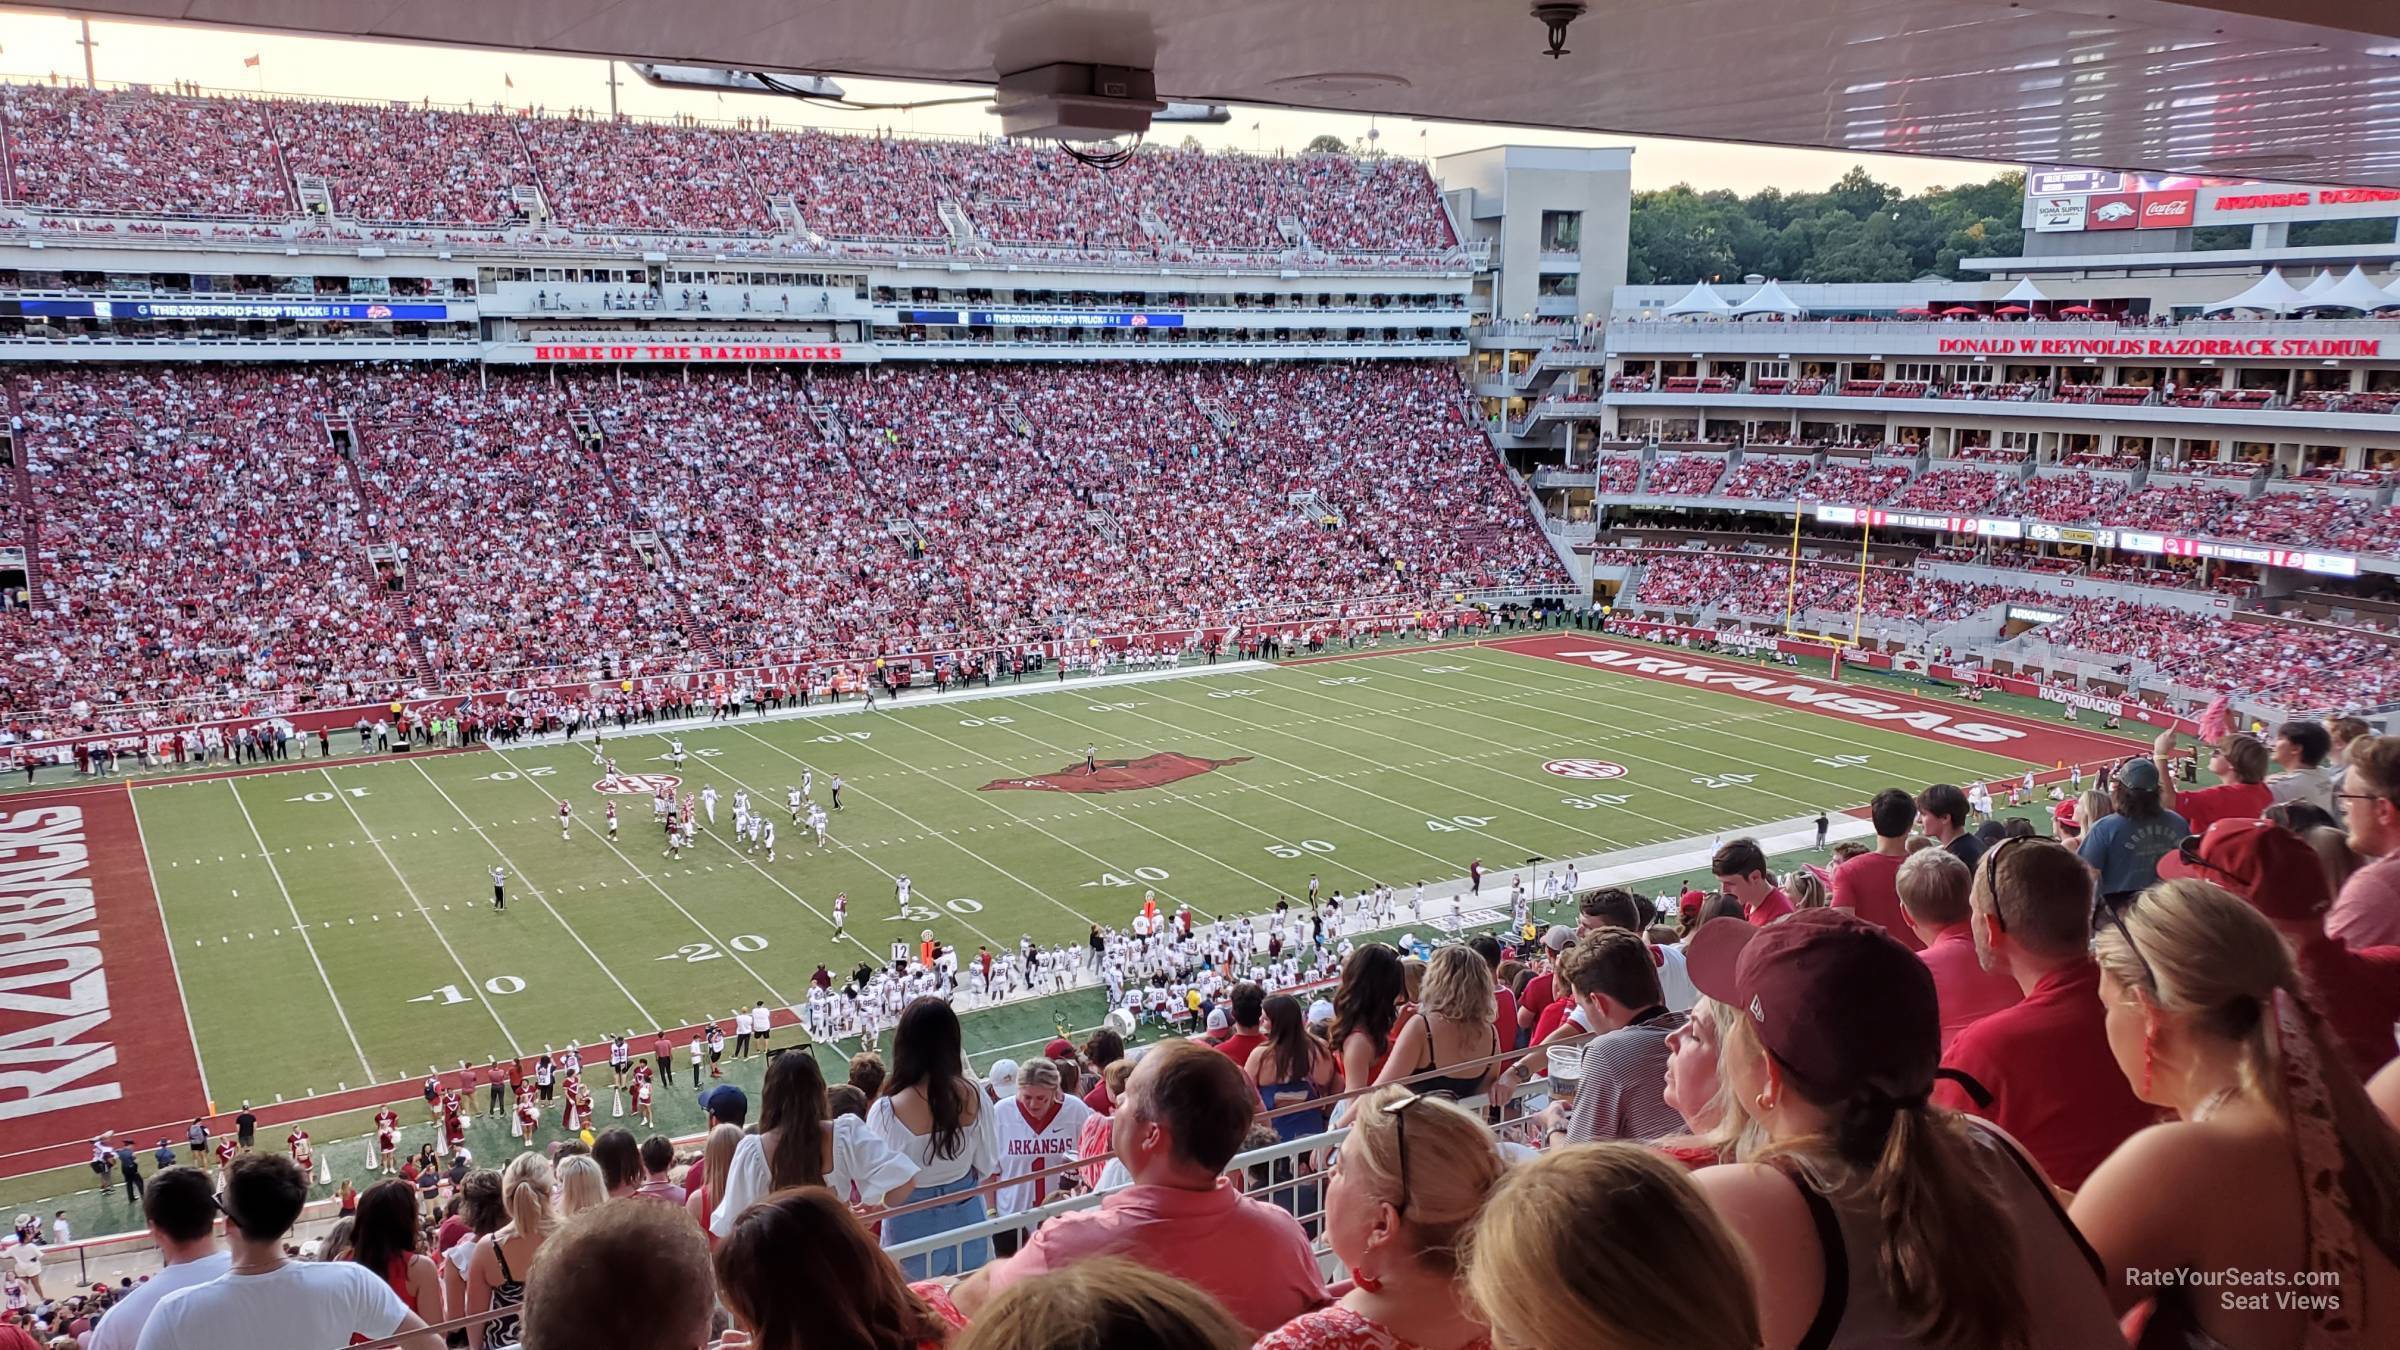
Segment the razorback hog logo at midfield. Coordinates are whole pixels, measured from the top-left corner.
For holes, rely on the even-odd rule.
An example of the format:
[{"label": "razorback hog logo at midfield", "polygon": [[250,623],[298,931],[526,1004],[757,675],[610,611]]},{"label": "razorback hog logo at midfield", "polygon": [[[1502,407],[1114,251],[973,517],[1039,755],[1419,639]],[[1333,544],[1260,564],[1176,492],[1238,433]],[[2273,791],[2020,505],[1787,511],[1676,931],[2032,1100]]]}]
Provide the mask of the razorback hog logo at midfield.
[{"label": "razorback hog logo at midfield", "polygon": [[1161,752],[1134,759],[1097,759],[1096,770],[1087,770],[1080,760],[1046,776],[995,779],[980,790],[1042,790],[1092,794],[1121,792],[1161,786],[1248,761],[1250,755],[1216,760],[1173,752]]}]

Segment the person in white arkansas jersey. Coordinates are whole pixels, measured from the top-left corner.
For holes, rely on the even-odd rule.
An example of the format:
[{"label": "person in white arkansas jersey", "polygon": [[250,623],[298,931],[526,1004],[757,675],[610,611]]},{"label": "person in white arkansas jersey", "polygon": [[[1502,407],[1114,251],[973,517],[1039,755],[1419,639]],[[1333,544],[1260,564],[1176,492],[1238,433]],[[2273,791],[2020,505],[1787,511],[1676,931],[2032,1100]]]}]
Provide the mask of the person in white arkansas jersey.
[{"label": "person in white arkansas jersey", "polygon": [[[998,1174],[1003,1183],[1016,1178],[1016,1185],[1003,1185],[993,1196],[996,1213],[1003,1218],[1017,1215],[1057,1197],[1061,1176],[1033,1177],[1033,1172],[1075,1160],[1078,1135],[1093,1110],[1080,1100],[1064,1094],[1057,1064],[1045,1059],[1033,1059],[1020,1067],[1016,1094],[998,1103],[993,1114],[999,1154]],[[1022,1232],[1012,1231],[994,1235],[994,1247],[1004,1255],[1015,1252]]]}]

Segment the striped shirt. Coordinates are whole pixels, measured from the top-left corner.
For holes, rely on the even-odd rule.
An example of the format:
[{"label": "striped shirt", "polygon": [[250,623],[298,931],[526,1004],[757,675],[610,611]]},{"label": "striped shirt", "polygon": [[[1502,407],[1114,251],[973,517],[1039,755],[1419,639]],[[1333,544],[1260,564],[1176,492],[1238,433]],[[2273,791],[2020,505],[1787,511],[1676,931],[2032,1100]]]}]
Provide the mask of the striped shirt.
[{"label": "striped shirt", "polygon": [[1653,1008],[1627,1026],[1599,1035],[1585,1045],[1579,1086],[1568,1128],[1569,1143],[1615,1140],[1646,1141],[1681,1133],[1686,1125],[1679,1113],[1663,1101],[1664,1075],[1668,1060],[1667,1036],[1686,1022],[1686,1015]]}]

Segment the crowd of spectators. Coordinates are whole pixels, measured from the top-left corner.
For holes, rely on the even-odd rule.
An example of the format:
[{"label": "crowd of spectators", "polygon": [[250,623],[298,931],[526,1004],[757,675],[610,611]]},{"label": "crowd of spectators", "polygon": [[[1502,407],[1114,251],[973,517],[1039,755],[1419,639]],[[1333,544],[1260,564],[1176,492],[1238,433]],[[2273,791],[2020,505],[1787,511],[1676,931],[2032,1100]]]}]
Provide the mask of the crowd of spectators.
[{"label": "crowd of spectators", "polygon": [[13,387],[44,533],[46,615],[0,612],[17,657],[3,676],[18,709],[243,695],[267,705],[380,698],[403,687],[703,669],[725,657],[817,661],[1263,619],[1379,601],[1405,609],[1440,592],[1563,585],[1566,573],[1486,441],[1462,415],[1455,372],[1433,365],[910,367],[801,376],[786,372],[548,379],[394,365],[326,370],[64,371],[21,377]]},{"label": "crowd of spectators", "polygon": [[[957,243],[940,205],[952,203],[986,246],[1025,247],[1050,257],[1286,253],[1302,245],[1353,260],[1446,254],[1457,243],[1432,178],[1416,159],[1335,155],[1263,156],[1154,148],[1107,174],[1067,161],[1050,148],[1002,140],[927,140],[729,125],[446,109],[16,84],[0,87],[15,201],[63,212],[287,220],[300,216],[302,179],[324,179],[334,214],[369,226],[495,230],[525,226],[514,189],[538,188],[553,226],[638,236],[768,236],[796,227],[823,239],[944,250]],[[779,222],[770,204],[786,197],[795,215]]]},{"label": "crowd of spectators", "polygon": [[20,444],[43,524],[41,566],[48,615],[6,614],[11,661],[1,673],[12,703],[46,707],[81,701],[148,701],[205,689],[256,694],[297,685],[378,697],[410,667],[399,623],[382,605],[366,547],[371,526],[318,417],[334,394],[329,376],[262,370],[198,367],[145,371],[138,377],[96,369],[57,369],[13,381]]},{"label": "crowd of spectators", "polygon": [[1788,500],[1796,497],[1803,481],[1808,479],[1814,467],[1813,458],[1803,455],[1747,454],[1739,468],[1728,474],[1712,495],[1767,500]]},{"label": "crowd of spectators", "polygon": [[1979,513],[1998,507],[2015,488],[2017,480],[2015,474],[1977,469],[1933,468],[1918,476],[1889,505],[1902,509],[1931,510],[1952,513]]},{"label": "crowd of spectators", "polygon": [[2109,522],[2131,528],[2154,530],[2180,534],[2205,532],[2243,499],[2240,494],[2219,488],[2195,485],[2170,485],[2152,482],[2111,507]]},{"label": "crowd of spectators", "polygon": [[1864,465],[1852,463],[1829,463],[1808,482],[1804,495],[1811,500],[1838,504],[1881,505],[1888,503],[1909,481],[1912,469],[1899,465]]},{"label": "crowd of spectators", "polygon": [[2068,522],[2094,521],[2125,497],[2130,485],[2120,480],[2075,472],[2060,472],[2040,475],[2020,487],[2017,503],[2021,514],[2032,519]]},{"label": "crowd of spectators", "polygon": [[1957,621],[2010,597],[2008,588],[1936,578],[1910,570],[1881,565],[1868,566],[1863,582],[1856,563],[1802,559],[1797,579],[1784,558],[1725,553],[1697,553],[1680,550],[1650,553],[1631,603],[1645,608],[1695,610],[1714,604],[1736,613],[1779,616],[1790,610],[1824,609],[1847,612],[1863,607],[1870,617],[1936,624]]},{"label": "crowd of spectators", "polygon": [[1652,462],[1643,491],[1650,496],[1707,496],[1725,472],[1728,461],[1725,456],[1700,454],[1662,454]]}]

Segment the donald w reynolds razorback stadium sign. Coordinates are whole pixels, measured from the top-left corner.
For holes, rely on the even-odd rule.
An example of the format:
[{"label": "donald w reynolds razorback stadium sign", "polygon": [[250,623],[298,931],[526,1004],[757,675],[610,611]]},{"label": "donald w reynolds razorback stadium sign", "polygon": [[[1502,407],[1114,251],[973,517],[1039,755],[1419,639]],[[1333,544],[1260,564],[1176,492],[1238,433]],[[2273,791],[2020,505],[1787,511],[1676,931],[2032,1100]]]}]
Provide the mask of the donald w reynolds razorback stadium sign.
[{"label": "donald w reynolds razorback stadium sign", "polygon": [[2382,339],[2301,337],[2275,338],[2192,337],[2095,338],[2010,336],[2006,337],[1944,337],[1936,341],[1939,354],[2002,356],[2139,357],[2271,357],[2376,359],[2381,356]]}]

